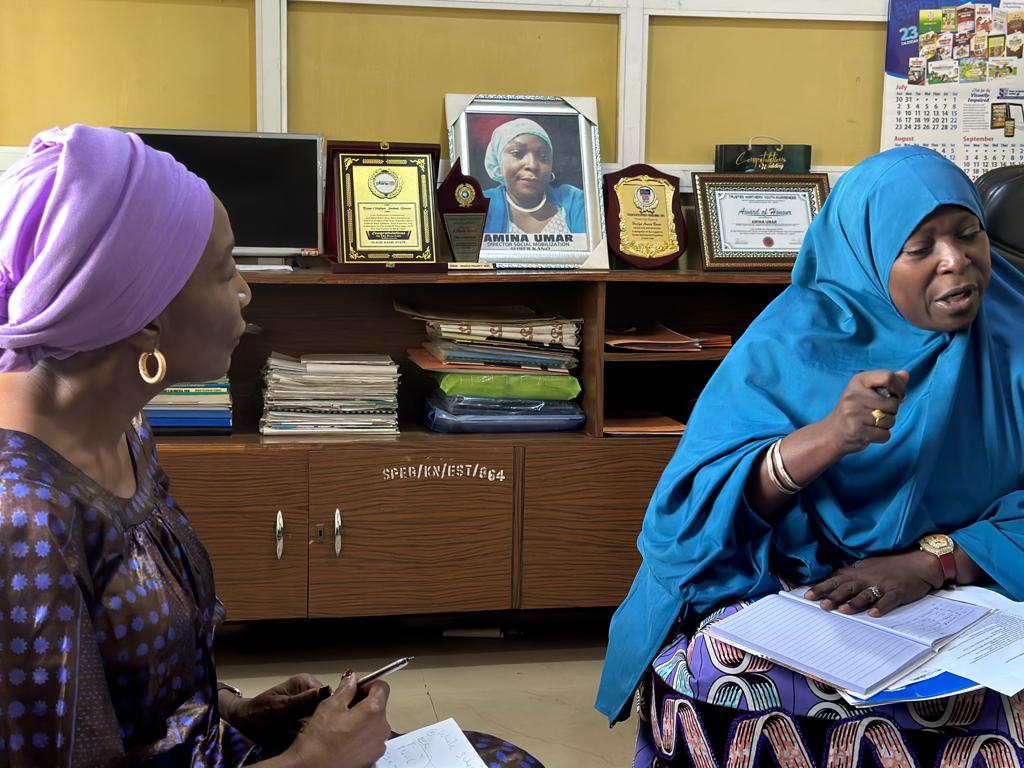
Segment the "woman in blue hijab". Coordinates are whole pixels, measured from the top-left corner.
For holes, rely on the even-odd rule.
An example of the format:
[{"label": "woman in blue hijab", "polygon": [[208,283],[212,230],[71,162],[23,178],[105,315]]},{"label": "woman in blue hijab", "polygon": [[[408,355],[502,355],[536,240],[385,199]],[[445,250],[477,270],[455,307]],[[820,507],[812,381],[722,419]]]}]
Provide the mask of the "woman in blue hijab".
[{"label": "woman in blue hijab", "polygon": [[532,119],[520,118],[503,123],[494,130],[485,154],[484,165],[487,173],[498,185],[483,192],[490,201],[485,227],[485,233],[514,233],[555,235],[586,234],[586,217],[585,198],[581,189],[569,184],[555,185],[553,144],[546,130]]},{"label": "woman in blue hijab", "polygon": [[[705,638],[700,624],[738,610],[737,604],[775,592],[786,582],[815,585],[806,594],[828,608],[879,615],[950,583],[993,584],[1016,600],[1024,600],[1024,277],[991,251],[976,189],[957,167],[932,150],[907,146],[875,155],[844,174],[809,229],[786,290],[756,319],[712,377],[693,412],[685,435],[653,494],[638,543],[644,561],[614,620],[596,707],[613,721],[624,718],[630,697],[641,682],[649,698],[642,711],[637,765],[706,763],[710,755],[757,755],[760,747],[797,756],[788,765],[815,765],[818,754],[838,767],[866,741],[916,765],[915,750],[943,755],[950,767],[983,746],[998,752],[1002,765],[1024,765],[1024,696],[1008,698],[984,689],[945,700],[852,710],[833,689]],[[966,729],[922,748],[922,729],[944,726]],[[982,740],[972,746],[954,738]]]}]

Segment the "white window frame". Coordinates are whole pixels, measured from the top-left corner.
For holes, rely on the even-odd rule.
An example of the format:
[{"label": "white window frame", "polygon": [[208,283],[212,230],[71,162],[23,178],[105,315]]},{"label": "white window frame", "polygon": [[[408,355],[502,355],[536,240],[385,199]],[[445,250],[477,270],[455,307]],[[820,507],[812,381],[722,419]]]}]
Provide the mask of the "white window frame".
[{"label": "white window frame", "polygon": [[[616,162],[603,163],[608,171],[643,161],[645,149],[649,31],[652,17],[687,17],[781,19],[879,22],[887,19],[887,0],[448,0],[301,0],[305,2],[505,11],[551,12],[613,15],[618,17],[619,34],[617,131]],[[256,27],[256,101],[257,131],[284,132],[288,130],[287,15],[289,0],[254,0]],[[689,171],[712,170],[712,165],[659,164],[659,168],[683,178],[683,188],[689,192]],[[24,150],[0,147],[0,171]],[[816,166],[815,170],[839,173],[847,166]],[[438,94],[439,105],[444,94]]]},{"label": "white window frame", "polygon": [[[643,161],[645,149],[649,31],[652,17],[674,16],[879,22],[887,19],[887,0],[517,0],[301,0],[307,2],[506,11],[567,12],[618,16],[619,31],[617,136],[616,161],[603,163],[608,171]],[[263,131],[287,131],[287,6],[292,0],[255,0],[257,34],[257,129]],[[684,190],[689,191],[690,171],[714,169],[708,165],[659,164],[659,168],[681,177]],[[816,166],[814,170],[829,172],[834,177],[848,166]]]}]

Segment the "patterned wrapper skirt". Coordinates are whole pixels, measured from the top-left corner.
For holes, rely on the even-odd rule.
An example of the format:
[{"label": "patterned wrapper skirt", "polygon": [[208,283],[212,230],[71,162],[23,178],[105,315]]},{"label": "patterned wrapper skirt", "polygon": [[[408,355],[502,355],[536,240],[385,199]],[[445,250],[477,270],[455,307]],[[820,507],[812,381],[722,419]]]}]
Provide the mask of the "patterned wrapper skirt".
[{"label": "patterned wrapper skirt", "polygon": [[876,765],[885,768],[1024,768],[1024,692],[1009,698],[987,688],[934,700],[857,709],[847,704],[835,689],[709,637],[703,630],[712,622],[737,611],[745,604],[736,604],[707,617],[692,637],[682,634],[670,641],[653,663],[638,695],[639,725],[634,768],[672,768],[679,766],[746,768],[777,765],[786,768],[854,768]]}]

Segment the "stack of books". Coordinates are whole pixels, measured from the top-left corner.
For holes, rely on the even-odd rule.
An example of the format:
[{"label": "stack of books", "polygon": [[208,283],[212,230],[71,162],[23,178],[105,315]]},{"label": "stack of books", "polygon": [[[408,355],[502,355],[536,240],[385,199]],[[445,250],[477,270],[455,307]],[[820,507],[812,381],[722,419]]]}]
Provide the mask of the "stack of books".
[{"label": "stack of books", "polygon": [[144,409],[144,414],[155,434],[171,435],[176,434],[230,434],[232,427],[232,406],[228,379],[224,377],[215,381],[179,384],[169,387],[155,397]]},{"label": "stack of books", "polygon": [[524,306],[453,309],[449,311],[419,309],[396,303],[396,310],[425,322],[427,337],[420,348],[408,349],[410,362],[438,376],[441,388],[427,400],[426,421],[429,429],[446,432],[545,431],[575,429],[584,424],[584,413],[573,400],[579,393],[579,384],[570,372],[577,366],[583,321],[559,316],[543,316]]},{"label": "stack of books", "polygon": [[387,354],[346,354],[304,355],[300,359],[273,352],[265,368],[264,413],[260,423],[260,432],[265,435],[313,435],[398,434],[397,410],[398,366]]}]

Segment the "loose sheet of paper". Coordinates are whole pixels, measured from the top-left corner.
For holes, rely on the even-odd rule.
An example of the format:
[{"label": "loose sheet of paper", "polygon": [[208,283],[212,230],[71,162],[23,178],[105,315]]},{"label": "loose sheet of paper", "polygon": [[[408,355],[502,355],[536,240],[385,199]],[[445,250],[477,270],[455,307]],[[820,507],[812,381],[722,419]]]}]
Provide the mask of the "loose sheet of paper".
[{"label": "loose sheet of paper", "polygon": [[445,720],[394,738],[387,742],[385,755],[375,764],[375,768],[488,768],[454,720],[450,718]]},{"label": "loose sheet of paper", "polygon": [[969,629],[940,651],[921,671],[941,670],[951,672],[1009,696],[1013,695],[1024,689],[1024,670],[1020,667],[1024,656],[1024,604],[1015,602],[990,590],[970,586],[957,589],[947,594],[951,598],[964,602],[996,609],[995,613]]}]

